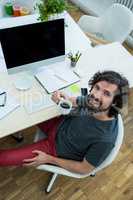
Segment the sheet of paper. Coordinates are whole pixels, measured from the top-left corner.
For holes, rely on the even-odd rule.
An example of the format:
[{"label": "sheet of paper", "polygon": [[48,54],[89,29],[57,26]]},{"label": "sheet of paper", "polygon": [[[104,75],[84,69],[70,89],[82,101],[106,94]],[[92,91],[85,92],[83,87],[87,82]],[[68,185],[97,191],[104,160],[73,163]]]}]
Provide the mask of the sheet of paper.
[{"label": "sheet of paper", "polygon": [[51,93],[58,90],[68,86],[79,81],[80,80],[78,76],[71,70],[65,66],[64,66],[60,63],[59,65],[58,62],[55,66],[55,64],[50,65],[50,67],[48,66],[43,69],[39,70],[39,71],[35,76],[36,78],[45,89],[46,89],[48,93]]},{"label": "sheet of paper", "polygon": [[44,71],[46,72],[42,72],[36,75],[36,77],[44,88],[50,93],[55,91],[62,87],[62,88],[66,86],[66,82],[64,82],[58,78],[54,75],[51,75],[51,73]]},{"label": "sheet of paper", "polygon": [[54,71],[56,75],[57,75],[69,83],[78,81],[79,80],[79,76],[78,78],[77,75],[72,72],[72,70],[68,69],[63,67],[63,68],[58,69],[60,68],[57,69],[57,67]]}]

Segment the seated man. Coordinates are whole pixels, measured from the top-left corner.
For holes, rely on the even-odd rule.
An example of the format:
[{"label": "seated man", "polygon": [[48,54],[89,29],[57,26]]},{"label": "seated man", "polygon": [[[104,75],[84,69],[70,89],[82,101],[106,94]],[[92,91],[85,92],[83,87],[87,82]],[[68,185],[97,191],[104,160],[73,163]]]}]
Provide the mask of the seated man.
[{"label": "seated man", "polygon": [[69,97],[62,92],[58,91],[53,94],[52,98],[57,104],[61,98],[68,99],[70,100],[75,108],[68,116],[63,116],[52,119],[39,125],[39,126],[44,132],[48,134],[47,139],[43,139],[36,143],[23,147],[16,149],[4,150],[0,150],[0,166],[36,166],[47,163],[57,165],[71,171],[79,173],[86,173],[90,172],[93,168],[98,166],[108,155],[114,146],[115,141],[117,136],[118,129],[117,122],[117,116],[119,109],[123,107],[123,100],[127,100],[129,87],[127,79],[118,73],[111,71],[106,71],[102,72],[97,72],[92,78],[89,82],[90,90],[90,94],[85,96],[75,97]]}]

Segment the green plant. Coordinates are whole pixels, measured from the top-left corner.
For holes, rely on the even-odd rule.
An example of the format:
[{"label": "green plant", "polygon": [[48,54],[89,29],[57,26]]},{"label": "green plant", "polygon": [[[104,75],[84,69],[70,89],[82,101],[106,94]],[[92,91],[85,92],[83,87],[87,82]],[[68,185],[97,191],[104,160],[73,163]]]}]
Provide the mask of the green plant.
[{"label": "green plant", "polygon": [[82,54],[78,51],[74,54],[71,52],[68,53],[68,58],[73,62],[77,62],[81,56]]},{"label": "green plant", "polygon": [[66,1],[64,0],[40,0],[40,2],[36,4],[36,7],[34,8],[39,10],[39,20],[43,21],[47,21],[50,16],[54,14],[59,14],[63,12],[63,11],[68,9],[69,6],[68,5]]}]

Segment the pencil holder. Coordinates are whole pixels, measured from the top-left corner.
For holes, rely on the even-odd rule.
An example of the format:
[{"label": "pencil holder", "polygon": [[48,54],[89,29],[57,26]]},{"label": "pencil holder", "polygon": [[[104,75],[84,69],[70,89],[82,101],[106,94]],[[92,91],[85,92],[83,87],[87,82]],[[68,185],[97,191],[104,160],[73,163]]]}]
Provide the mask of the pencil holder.
[{"label": "pencil holder", "polygon": [[78,62],[78,61],[82,54],[78,51],[76,51],[78,52],[74,54],[71,52],[69,52],[68,55],[67,55],[71,62],[71,67],[75,67],[77,62]]},{"label": "pencil holder", "polygon": [[77,62],[78,61],[72,61],[71,59],[71,67],[75,67]]}]

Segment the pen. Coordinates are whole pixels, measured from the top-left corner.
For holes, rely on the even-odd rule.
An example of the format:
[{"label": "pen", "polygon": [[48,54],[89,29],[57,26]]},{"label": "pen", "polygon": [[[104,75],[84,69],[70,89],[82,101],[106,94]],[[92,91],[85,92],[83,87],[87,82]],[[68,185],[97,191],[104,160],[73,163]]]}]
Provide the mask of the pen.
[{"label": "pen", "polygon": [[56,74],[53,75],[64,82],[69,83],[67,81]]},{"label": "pen", "polygon": [[6,102],[7,97],[6,92],[2,92],[1,94],[0,92],[0,96],[4,95],[4,97],[3,104],[0,104],[0,107],[4,107]]}]

